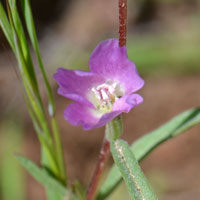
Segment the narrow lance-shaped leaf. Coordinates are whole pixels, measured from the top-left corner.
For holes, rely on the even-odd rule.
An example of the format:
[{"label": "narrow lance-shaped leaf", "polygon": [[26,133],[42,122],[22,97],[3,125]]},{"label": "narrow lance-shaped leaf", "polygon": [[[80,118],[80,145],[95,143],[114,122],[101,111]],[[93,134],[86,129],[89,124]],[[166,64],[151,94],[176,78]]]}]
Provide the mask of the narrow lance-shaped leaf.
[{"label": "narrow lance-shaped leaf", "polygon": [[125,141],[121,140],[115,140],[117,141],[111,143],[111,150],[115,163],[117,166],[125,182],[132,200],[155,200],[157,199],[151,188],[148,183],[136,159],[128,145]]},{"label": "narrow lance-shaped leaf", "polygon": [[[18,62],[25,91],[26,91],[26,99],[28,103],[28,108],[34,124],[36,128],[43,152],[42,156],[43,166],[47,166],[53,175],[54,174],[57,179],[63,182],[65,182],[61,179],[65,179],[60,175],[58,163],[59,165],[59,156],[55,155],[52,139],[50,135],[50,129],[49,129],[42,101],[39,90],[32,60],[28,44],[18,11],[16,3],[16,0],[7,0],[7,5],[9,20],[6,25],[9,26],[11,33],[9,36],[13,39],[14,43],[14,52]],[[6,21],[6,16],[5,12],[3,12],[4,25]],[[56,121],[53,119],[54,115],[52,113],[52,121]],[[4,11],[3,6],[2,9]]]},{"label": "narrow lance-shaped leaf", "polygon": [[[16,0],[8,0],[8,5],[7,3],[8,9],[8,14],[10,18],[11,28],[13,32],[13,40],[15,41],[15,36],[17,39],[17,43],[15,42],[15,48],[18,48],[18,50],[20,45],[21,53],[22,55],[24,60],[24,64],[21,69],[23,74],[26,74],[26,79],[28,79],[31,87],[34,92],[34,94],[37,98],[38,102],[39,101],[41,109],[43,109],[42,102],[40,95],[35,72],[30,52],[23,28],[22,23],[19,16],[16,3]],[[19,63],[19,58],[17,58],[18,60]],[[16,51],[15,56],[17,53]]]},{"label": "narrow lance-shaped leaf", "polygon": [[17,155],[16,157],[19,161],[27,170],[33,177],[45,187],[47,187],[45,188],[54,192],[62,197],[66,197],[66,195],[70,195],[70,191],[66,190],[68,189],[66,188],[55,179],[51,176],[45,170],[41,169],[31,161],[23,156]]},{"label": "narrow lance-shaped leaf", "polygon": [[55,108],[53,96],[52,92],[44,67],[41,56],[37,37],[33,18],[31,9],[30,2],[29,0],[21,0],[22,9],[23,11],[27,29],[29,34],[32,45],[35,52],[44,81],[47,90],[48,98],[49,105],[48,106],[49,115],[51,116],[51,120],[52,130],[54,138],[55,144],[55,148],[57,153],[56,156],[58,164],[58,166],[60,170],[60,174],[62,181],[62,182],[66,184],[67,177],[65,168],[66,170],[64,159],[60,135],[56,119],[55,118]]},{"label": "narrow lance-shaped leaf", "polygon": [[13,37],[12,32],[9,21],[8,20],[2,4],[0,1],[0,26],[6,37],[13,51],[15,52],[15,47]]},{"label": "narrow lance-shaped leaf", "polygon": [[24,96],[25,102],[29,112],[31,118],[35,129],[38,135],[38,140],[39,138],[40,143],[48,161],[51,167],[51,169],[54,174],[54,175],[58,176],[58,167],[55,158],[55,154],[52,150],[50,141],[48,139],[43,132],[42,127],[41,129],[40,124],[37,119],[37,118],[34,113],[26,95],[24,93]]},{"label": "narrow lance-shaped leaf", "polygon": [[21,74],[25,89],[30,102],[33,108],[33,109],[37,116],[46,135],[46,138],[50,140],[50,132],[48,127],[44,110],[41,98],[38,87],[37,81],[35,77],[35,72],[33,67],[29,49],[27,43],[22,25],[18,13],[15,0],[11,1],[12,0],[8,0],[9,4],[8,5],[8,13],[10,21],[13,34],[14,41],[15,43],[16,52],[15,54],[18,61],[19,66],[21,70]]},{"label": "narrow lance-shaped leaf", "polygon": [[[42,118],[42,120],[40,120],[46,129],[46,124],[44,124],[44,112],[42,103],[36,79],[35,78],[35,74],[32,63],[29,50],[28,47],[21,22],[19,18],[18,12],[16,6],[16,1],[14,0],[12,1],[8,0],[7,3],[8,14],[9,18],[9,22],[6,22],[9,24],[10,32],[10,36],[12,39],[14,43],[14,48],[13,50],[17,59],[19,67],[21,73],[21,77],[23,81],[24,87],[28,96],[32,106],[38,118]],[[5,16],[6,15],[2,7],[2,13],[3,11]],[[44,133],[48,132],[47,128]],[[8,36],[7,39],[9,40]]]},{"label": "narrow lance-shaped leaf", "polygon": [[[58,171],[56,162],[50,147],[50,145],[52,145],[51,139],[49,136],[49,131],[45,117],[42,105],[40,98],[36,100],[33,90],[32,84],[30,84],[31,80],[30,79],[32,78],[28,71],[27,70],[27,66],[29,65],[26,58],[24,57],[21,44],[22,39],[20,41],[16,30],[17,28],[21,29],[20,28],[15,26],[14,22],[14,16],[19,16],[15,7],[17,5],[13,5],[14,2],[10,3],[8,8],[10,8],[9,13],[11,24],[11,26],[15,43],[16,53],[15,52],[18,62],[18,63],[21,69],[21,74],[24,85],[25,91],[26,89],[27,96],[30,102],[30,103],[26,105],[30,105],[33,107],[28,107],[31,117],[35,116],[31,114],[36,114],[37,117],[45,134],[40,135],[40,131],[38,135],[38,136],[42,146],[47,154],[47,157],[51,167],[52,172],[56,175],[58,175]],[[16,20],[15,18],[16,22],[15,23],[17,23],[21,20]],[[36,122],[34,119],[33,123],[36,124]],[[13,12],[17,13],[13,16]],[[34,110],[34,113],[31,112]],[[39,92],[38,95],[40,97]],[[36,130],[39,131],[39,129]]]},{"label": "narrow lance-shaped leaf", "polygon": [[49,102],[49,112],[50,116],[54,116],[55,112],[55,108],[53,96],[51,88],[45,71],[41,56],[39,46],[37,37],[35,27],[33,18],[31,9],[30,2],[29,0],[21,0],[22,9],[23,11],[26,24],[27,28],[30,38],[32,44],[36,54],[40,69],[42,73],[42,74],[47,90]]},{"label": "narrow lance-shaped leaf", "polygon": [[[131,148],[137,160],[139,161],[145,157],[147,155],[155,148],[159,145],[171,138],[172,138],[180,134],[199,123],[200,123],[200,108],[195,108],[186,111],[178,115],[162,126],[155,130],[145,135],[137,140],[132,144]],[[118,186],[122,179],[120,174],[116,166],[114,166],[111,170],[106,180],[101,188],[97,198],[99,200],[104,199]]]},{"label": "narrow lance-shaped leaf", "polygon": [[18,38],[15,32],[15,29],[12,24],[13,32],[13,34],[15,43],[16,53],[16,57],[18,61],[19,68],[21,69],[21,75],[23,82],[26,93],[28,98],[29,98],[30,104],[31,104],[34,111],[41,123],[43,128],[44,128],[45,133],[47,133],[46,128],[45,121],[43,120],[44,118],[44,114],[42,109],[41,108],[42,106],[35,97],[35,96],[32,89],[31,84],[31,78],[28,73],[26,68],[27,64],[22,52],[20,43],[19,42]]},{"label": "narrow lance-shaped leaf", "polygon": [[[11,25],[16,50],[15,54],[17,58],[20,68],[22,78],[26,92],[27,96],[31,106],[31,110],[30,114],[33,114],[38,118],[33,121],[35,125],[36,120],[39,122],[41,128],[44,135],[38,134],[41,145],[44,152],[42,161],[44,166],[48,166],[48,168],[52,170],[52,172],[60,181],[65,182],[66,178],[65,173],[65,169],[64,164],[64,160],[60,152],[56,155],[53,150],[53,144],[45,113],[36,78],[35,77],[35,72],[33,66],[32,60],[29,49],[26,39],[21,21],[18,12],[16,4],[16,0],[8,0],[7,6],[8,8],[8,13]],[[53,115],[51,121],[56,122]],[[53,134],[55,131],[55,122],[54,124],[53,129]],[[38,125],[36,130],[42,132],[38,129]],[[54,142],[57,144],[58,139]],[[34,111],[34,113],[31,112]],[[57,152],[57,147],[56,150]]]}]

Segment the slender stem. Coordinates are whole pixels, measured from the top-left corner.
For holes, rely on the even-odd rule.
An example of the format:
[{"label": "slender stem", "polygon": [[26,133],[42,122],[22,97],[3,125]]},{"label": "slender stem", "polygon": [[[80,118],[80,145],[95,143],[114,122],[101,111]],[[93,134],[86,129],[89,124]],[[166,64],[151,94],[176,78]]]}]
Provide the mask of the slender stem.
[{"label": "slender stem", "polygon": [[105,164],[109,156],[110,150],[110,142],[106,139],[104,139],[100,152],[99,159],[97,163],[95,171],[90,184],[87,193],[87,200],[94,200],[98,185],[101,175],[105,166]]},{"label": "slender stem", "polygon": [[[109,155],[110,149],[110,142],[105,138],[103,143],[101,149],[98,162],[93,176],[87,192],[87,195],[86,200],[94,200],[98,185],[100,177],[102,173]],[[119,46],[122,47],[126,45],[126,41],[127,25],[127,0],[119,0]]]},{"label": "slender stem", "polygon": [[66,185],[67,183],[66,167],[65,166],[64,155],[61,139],[59,130],[57,122],[55,118],[56,117],[52,117],[51,121],[53,130],[53,134],[55,145],[56,154],[57,158],[58,165],[60,172],[60,176],[62,177],[60,177],[63,184]]},{"label": "slender stem", "polygon": [[127,0],[119,0],[119,46],[121,47],[126,45],[126,41],[127,27]]}]

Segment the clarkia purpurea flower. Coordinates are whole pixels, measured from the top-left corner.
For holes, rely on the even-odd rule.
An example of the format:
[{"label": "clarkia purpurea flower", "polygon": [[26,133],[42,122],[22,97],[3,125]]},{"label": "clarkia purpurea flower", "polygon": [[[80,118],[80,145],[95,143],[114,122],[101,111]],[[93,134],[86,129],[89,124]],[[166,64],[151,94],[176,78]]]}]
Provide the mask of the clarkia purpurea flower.
[{"label": "clarkia purpurea flower", "polygon": [[127,113],[134,107],[143,102],[143,98],[139,94],[133,93],[143,87],[144,81],[138,74],[135,64],[127,58],[126,47],[119,47],[118,40],[114,39],[110,39],[100,43],[91,54],[89,62],[90,72],[75,70],[71,70],[60,68],[58,69],[56,74],[54,74],[54,78],[59,85],[58,94],[59,94],[74,101],[74,103],[69,104],[64,113],[64,116],[67,121],[73,125],[82,125],[83,129],[87,130],[103,126],[123,112]]}]

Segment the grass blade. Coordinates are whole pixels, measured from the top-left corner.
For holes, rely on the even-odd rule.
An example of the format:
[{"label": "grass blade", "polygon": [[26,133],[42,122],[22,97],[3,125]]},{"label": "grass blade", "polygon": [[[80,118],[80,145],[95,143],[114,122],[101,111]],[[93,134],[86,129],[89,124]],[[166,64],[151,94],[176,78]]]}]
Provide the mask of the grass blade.
[{"label": "grass blade", "polygon": [[141,170],[139,165],[129,146],[125,141],[121,140],[115,140],[117,141],[111,143],[111,150],[115,163],[117,166],[127,186],[130,195],[133,200],[146,200],[144,199],[151,200],[155,200],[157,199],[146,179],[146,178]]},{"label": "grass blade", "polygon": [[[155,148],[159,145],[171,138],[172,138],[180,134],[199,123],[200,123],[200,108],[195,108],[186,111],[178,115],[162,126],[155,130],[140,138],[135,142],[132,144],[131,149],[133,151],[136,158],[139,161],[145,157],[147,155]],[[97,198],[98,200],[103,199],[104,199],[116,188],[121,181],[122,179],[120,174],[116,166],[114,166],[111,170],[106,180],[101,188]]]}]

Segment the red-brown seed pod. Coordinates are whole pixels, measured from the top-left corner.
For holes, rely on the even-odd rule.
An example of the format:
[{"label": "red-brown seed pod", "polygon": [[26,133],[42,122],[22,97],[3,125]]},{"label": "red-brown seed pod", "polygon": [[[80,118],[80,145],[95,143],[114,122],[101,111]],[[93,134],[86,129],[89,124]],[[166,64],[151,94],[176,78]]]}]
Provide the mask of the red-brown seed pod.
[{"label": "red-brown seed pod", "polygon": [[119,46],[121,46],[121,47],[126,45],[126,40],[127,24],[127,0],[119,0]]}]

